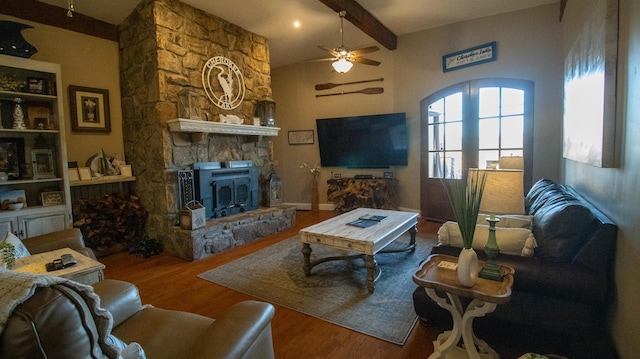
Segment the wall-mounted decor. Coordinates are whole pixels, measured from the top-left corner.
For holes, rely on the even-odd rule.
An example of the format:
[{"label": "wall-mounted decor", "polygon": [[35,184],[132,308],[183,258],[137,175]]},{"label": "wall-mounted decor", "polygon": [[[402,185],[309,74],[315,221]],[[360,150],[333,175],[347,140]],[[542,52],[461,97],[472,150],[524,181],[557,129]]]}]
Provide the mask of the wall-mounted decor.
[{"label": "wall-mounted decor", "polygon": [[49,149],[32,149],[31,153],[33,169],[33,179],[55,178],[55,166],[53,156],[53,150]]},{"label": "wall-mounted decor", "polygon": [[443,72],[447,72],[492,61],[496,61],[497,57],[497,52],[496,50],[497,44],[494,40],[494,42],[484,44],[463,50],[449,54],[443,56],[442,62]]},{"label": "wall-mounted decor", "polygon": [[108,90],[76,86],[69,85],[69,90],[72,131],[77,132],[111,132],[109,105],[109,95]]},{"label": "wall-mounted decor", "polygon": [[297,130],[295,131],[288,131],[288,140],[290,145],[297,145],[314,144],[314,130]]},{"label": "wall-mounted decor", "polygon": [[0,172],[6,172],[10,180],[20,179],[22,174],[21,171],[21,164],[25,163],[24,140],[23,138],[0,138]]},{"label": "wall-mounted decor", "polygon": [[242,103],[245,93],[245,85],[243,76],[238,67],[230,59],[220,56],[210,58],[205,64],[202,73],[202,79],[203,87],[207,96],[213,104],[222,109],[229,110],[236,108]]},{"label": "wall-mounted decor", "polygon": [[563,157],[599,167],[615,167],[616,92],[618,31],[618,0],[599,0],[570,50],[565,60],[564,80]]}]

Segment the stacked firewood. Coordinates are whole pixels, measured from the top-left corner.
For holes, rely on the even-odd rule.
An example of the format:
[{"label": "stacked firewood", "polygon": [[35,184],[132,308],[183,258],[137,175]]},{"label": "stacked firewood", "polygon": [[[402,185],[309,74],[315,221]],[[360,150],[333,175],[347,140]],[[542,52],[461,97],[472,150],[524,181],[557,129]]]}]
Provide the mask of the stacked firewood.
[{"label": "stacked firewood", "polygon": [[139,201],[139,197],[133,194],[120,194],[112,193],[98,199],[81,199],[73,202],[73,210],[74,226],[80,229],[84,237],[85,245],[93,249],[97,257],[103,256],[130,248],[146,238],[145,225],[148,213]]}]

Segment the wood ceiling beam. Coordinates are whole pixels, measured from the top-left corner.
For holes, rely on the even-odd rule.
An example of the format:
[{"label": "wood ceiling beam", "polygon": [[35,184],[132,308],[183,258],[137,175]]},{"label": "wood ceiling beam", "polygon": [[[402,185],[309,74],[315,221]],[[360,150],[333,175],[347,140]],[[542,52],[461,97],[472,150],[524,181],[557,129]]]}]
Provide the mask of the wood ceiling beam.
[{"label": "wood ceiling beam", "polygon": [[343,10],[347,12],[345,18],[366,34],[375,40],[389,50],[395,50],[397,47],[397,36],[387,28],[371,14],[358,3],[354,0],[319,0],[324,4],[337,13]]},{"label": "wood ceiling beam", "polygon": [[57,27],[118,42],[117,26],[110,24],[76,12],[73,13],[73,17],[67,17],[67,9],[51,5],[34,0],[22,0],[18,1],[2,1],[2,6],[0,6],[0,13],[26,20]]}]

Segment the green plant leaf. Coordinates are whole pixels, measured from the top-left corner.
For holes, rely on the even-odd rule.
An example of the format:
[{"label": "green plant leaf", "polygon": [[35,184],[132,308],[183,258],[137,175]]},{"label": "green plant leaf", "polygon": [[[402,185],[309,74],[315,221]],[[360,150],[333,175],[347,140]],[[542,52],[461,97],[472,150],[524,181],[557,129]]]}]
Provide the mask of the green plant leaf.
[{"label": "green plant leaf", "polygon": [[456,220],[461,233],[464,248],[472,248],[474,234],[481,201],[486,181],[485,173],[473,172],[473,174],[468,173],[463,177],[467,180],[455,180],[447,182],[442,180],[443,184],[447,190],[447,192],[454,214]]}]

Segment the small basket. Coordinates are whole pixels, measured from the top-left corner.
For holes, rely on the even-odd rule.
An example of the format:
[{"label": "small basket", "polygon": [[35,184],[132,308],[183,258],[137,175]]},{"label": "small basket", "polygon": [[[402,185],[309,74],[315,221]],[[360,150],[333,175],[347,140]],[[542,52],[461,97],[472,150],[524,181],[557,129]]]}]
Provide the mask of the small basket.
[{"label": "small basket", "polygon": [[191,230],[199,228],[205,225],[206,221],[206,212],[205,208],[201,203],[196,200],[193,200],[186,203],[185,207],[180,211],[180,228],[187,230]]}]

